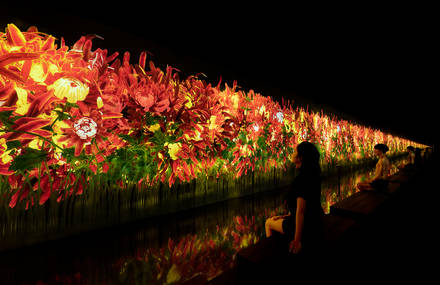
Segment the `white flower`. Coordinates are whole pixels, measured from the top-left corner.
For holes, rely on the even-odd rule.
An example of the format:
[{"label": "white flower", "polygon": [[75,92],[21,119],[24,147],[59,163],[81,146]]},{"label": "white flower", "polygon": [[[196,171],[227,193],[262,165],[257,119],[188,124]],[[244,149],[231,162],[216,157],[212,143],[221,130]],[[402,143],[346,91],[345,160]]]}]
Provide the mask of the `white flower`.
[{"label": "white flower", "polygon": [[282,123],[283,121],[283,113],[280,111],[276,113],[276,117],[279,122]]},{"label": "white flower", "polygon": [[304,130],[304,134],[303,132],[302,137],[305,141],[306,140],[308,135],[307,130]]},{"label": "white flower", "polygon": [[97,131],[97,126],[96,122],[92,120],[93,119],[86,117],[84,117],[75,122],[73,127],[76,134],[82,139],[92,138],[96,135]]},{"label": "white flower", "polygon": [[258,132],[259,128],[259,125],[257,124],[256,123],[253,127],[254,131],[257,132]]}]

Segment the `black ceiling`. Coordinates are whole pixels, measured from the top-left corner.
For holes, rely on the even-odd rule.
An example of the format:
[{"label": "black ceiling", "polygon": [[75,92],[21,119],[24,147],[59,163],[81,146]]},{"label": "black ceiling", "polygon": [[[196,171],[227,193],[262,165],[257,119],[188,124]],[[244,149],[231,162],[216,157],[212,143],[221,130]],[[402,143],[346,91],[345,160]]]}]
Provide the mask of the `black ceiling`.
[{"label": "black ceiling", "polygon": [[208,82],[216,83],[221,79],[230,85],[235,79],[244,90],[252,89],[266,96],[289,98],[338,113],[348,118],[424,143],[433,144],[437,142],[434,113],[438,112],[435,99],[439,89],[434,84],[434,72],[437,66],[434,55],[434,46],[433,19],[428,12],[429,8],[420,10],[410,7],[400,10],[396,7],[374,11],[355,9],[350,13],[322,9],[319,14],[312,11],[305,15],[288,7],[259,7],[258,12],[230,7],[203,7],[189,11],[172,6],[159,9],[132,7],[107,7],[60,13],[26,12],[15,9],[1,23],[14,22],[22,26],[34,25],[43,31],[65,39],[69,46],[82,35],[94,33],[99,34],[105,40],[94,40],[94,46],[121,52],[130,51],[134,62],[142,50],[147,50],[150,54],[149,58],[160,66],[170,65],[180,70],[183,76],[191,74],[204,73]]}]

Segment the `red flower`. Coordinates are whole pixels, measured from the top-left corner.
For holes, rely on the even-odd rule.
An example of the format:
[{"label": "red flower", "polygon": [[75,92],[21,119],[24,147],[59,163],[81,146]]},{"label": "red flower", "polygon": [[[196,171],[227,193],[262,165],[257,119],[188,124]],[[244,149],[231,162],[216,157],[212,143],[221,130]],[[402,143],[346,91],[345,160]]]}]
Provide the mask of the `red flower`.
[{"label": "red flower", "polygon": [[[121,146],[123,143],[117,136],[106,128],[104,128],[104,121],[113,119],[111,114],[102,112],[95,109],[90,109],[89,106],[81,102],[77,102],[80,108],[72,108],[70,112],[72,118],[64,121],[71,127],[69,128],[63,128],[64,132],[62,138],[58,141],[67,143],[66,147],[75,147],[75,156],[79,156],[84,147],[87,155],[102,153],[109,156],[116,148]],[[92,143],[93,140],[97,143]]]}]

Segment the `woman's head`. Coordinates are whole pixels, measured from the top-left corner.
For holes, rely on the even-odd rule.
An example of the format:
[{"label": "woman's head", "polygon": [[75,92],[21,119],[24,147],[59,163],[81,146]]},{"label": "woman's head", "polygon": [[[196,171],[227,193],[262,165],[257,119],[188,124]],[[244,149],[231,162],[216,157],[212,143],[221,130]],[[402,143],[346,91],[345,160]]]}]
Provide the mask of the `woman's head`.
[{"label": "woman's head", "polygon": [[374,147],[375,153],[376,155],[385,154],[389,149],[387,145],[383,144],[376,144]]},{"label": "woman's head", "polygon": [[296,151],[294,155],[294,162],[297,166],[297,167],[302,169],[319,170],[320,172],[320,154],[318,150],[315,145],[309,142],[304,141],[297,146]]}]

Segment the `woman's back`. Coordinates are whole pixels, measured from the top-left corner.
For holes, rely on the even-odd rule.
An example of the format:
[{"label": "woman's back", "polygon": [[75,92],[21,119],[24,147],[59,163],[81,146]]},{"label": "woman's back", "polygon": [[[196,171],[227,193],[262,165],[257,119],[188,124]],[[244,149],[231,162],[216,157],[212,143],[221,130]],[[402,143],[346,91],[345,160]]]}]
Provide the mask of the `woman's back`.
[{"label": "woman's back", "polygon": [[291,214],[295,216],[297,203],[297,198],[299,197],[303,198],[306,202],[304,217],[304,221],[303,244],[307,246],[310,242],[314,243],[322,238],[322,221],[324,213],[321,204],[321,178],[319,173],[314,171],[300,171],[300,172],[295,179],[288,193],[288,207]]}]

